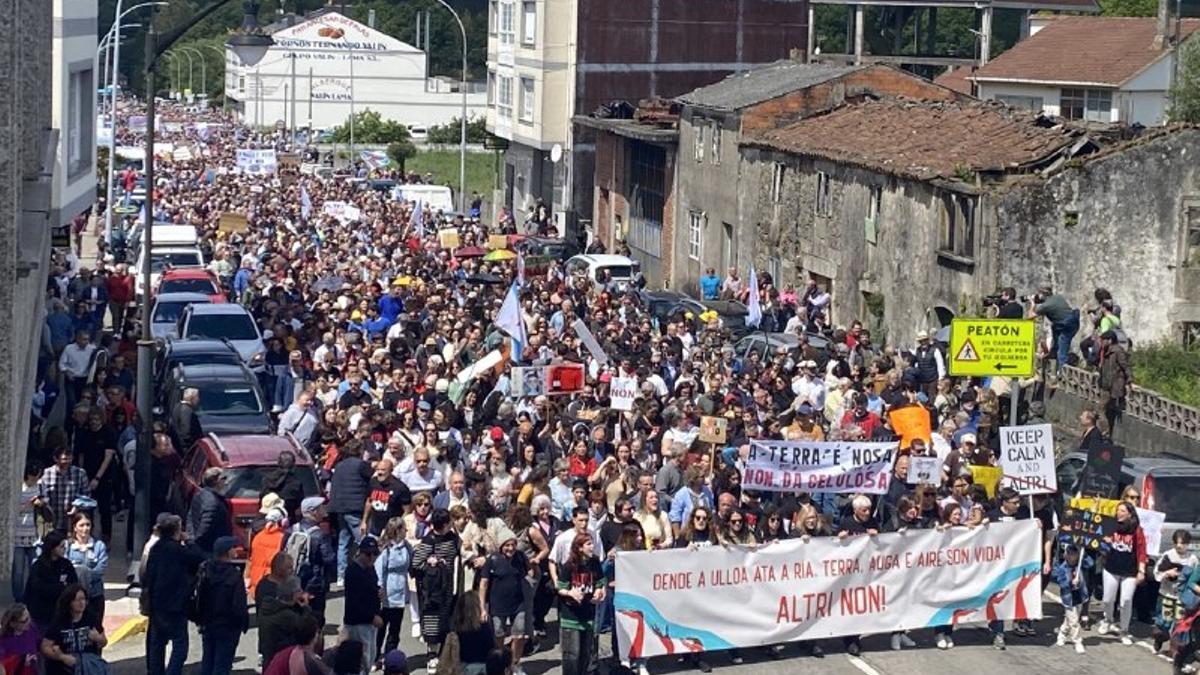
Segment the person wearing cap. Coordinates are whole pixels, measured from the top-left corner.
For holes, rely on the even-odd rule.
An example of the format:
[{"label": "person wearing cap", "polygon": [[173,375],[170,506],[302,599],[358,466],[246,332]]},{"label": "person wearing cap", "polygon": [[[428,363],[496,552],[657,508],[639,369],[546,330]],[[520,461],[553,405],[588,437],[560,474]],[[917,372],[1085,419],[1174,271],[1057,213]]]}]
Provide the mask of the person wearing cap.
[{"label": "person wearing cap", "polygon": [[524,652],[524,643],[529,634],[529,607],[525,599],[525,577],[534,577],[536,573],[525,554],[518,550],[517,535],[506,526],[500,529],[496,538],[499,543],[499,550],[488,556],[480,575],[479,594],[483,620],[491,620],[497,648],[503,648],[506,637],[511,639],[512,665],[512,675],[525,675],[519,661]]},{"label": "person wearing cap", "polygon": [[212,548],[213,557],[202,565],[196,592],[198,603],[196,621],[202,637],[202,654],[200,675],[230,675],[240,637],[249,630],[249,616],[247,595],[241,567],[232,562],[232,554],[239,544],[234,536],[225,535],[214,540]]},{"label": "person wearing cap", "polygon": [[[146,641],[146,667],[148,675],[181,675],[187,658],[189,641],[188,611],[197,571],[205,558],[205,553],[187,540],[179,516],[171,515],[158,523],[159,540],[150,551],[142,582],[143,592],[141,598],[143,613],[149,618]],[[167,643],[171,643],[171,656],[169,665],[166,660]]]},{"label": "person wearing cap", "polygon": [[364,646],[363,673],[368,673],[376,662],[376,631],[383,623],[379,581],[375,565],[380,552],[379,539],[368,534],[359,541],[357,553],[345,570],[344,608],[342,631],[344,636],[362,642]]},{"label": "person wearing cap", "polygon": [[188,512],[187,529],[191,539],[199,548],[207,553],[212,553],[214,544],[217,539],[232,534],[228,507],[223,496],[217,492],[223,481],[223,470],[218,467],[210,467],[203,472],[201,479],[201,488],[192,498]]},{"label": "person wearing cap", "polygon": [[300,506],[301,519],[289,531],[284,547],[294,558],[293,562],[302,587],[309,597],[308,604],[319,623],[324,626],[326,622],[325,611],[329,588],[337,573],[337,545],[321,525],[328,517],[325,497],[314,496],[303,499]]},{"label": "person wearing cap", "polygon": [[946,376],[945,358],[938,346],[931,343],[928,331],[922,330],[916,334],[918,345],[913,354],[913,365],[916,371],[918,384],[921,390],[931,399],[937,395],[937,382]]},{"label": "person wearing cap", "polygon": [[286,529],[286,518],[285,505],[281,497],[274,493],[267,493],[261,500],[260,514],[264,517],[262,526],[251,534],[249,557],[246,569],[246,574],[248,581],[248,589],[252,598],[259,581],[269,573],[272,560],[276,554],[282,550]]}]

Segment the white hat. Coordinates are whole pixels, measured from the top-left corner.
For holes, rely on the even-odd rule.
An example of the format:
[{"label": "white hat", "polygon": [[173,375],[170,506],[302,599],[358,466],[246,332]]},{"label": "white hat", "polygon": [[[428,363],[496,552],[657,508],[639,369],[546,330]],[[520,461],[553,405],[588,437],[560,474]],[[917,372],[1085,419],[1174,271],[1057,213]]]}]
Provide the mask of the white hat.
[{"label": "white hat", "polygon": [[977,439],[975,435],[970,433],[967,433],[962,436],[960,440],[960,444],[965,444],[969,443],[974,445],[977,444]]},{"label": "white hat", "polygon": [[917,331],[916,337],[918,341],[925,340],[929,339],[929,335],[927,331],[923,330]]}]

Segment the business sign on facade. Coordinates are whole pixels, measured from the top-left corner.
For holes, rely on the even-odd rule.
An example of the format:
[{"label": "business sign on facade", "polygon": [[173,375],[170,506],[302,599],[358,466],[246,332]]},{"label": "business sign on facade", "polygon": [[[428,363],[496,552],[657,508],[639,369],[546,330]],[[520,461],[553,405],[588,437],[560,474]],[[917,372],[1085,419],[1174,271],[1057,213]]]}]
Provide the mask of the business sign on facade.
[{"label": "business sign on facade", "polygon": [[[624,658],[635,659],[855,635],[872,634],[1011,619],[1042,618],[1041,533],[1035,521],[1026,520],[969,529],[923,530],[846,538],[815,537],[808,541],[793,539],[758,548],[720,547],[618,553],[616,560],[614,608],[619,651]],[[586,579],[580,578],[581,591],[590,594]]]},{"label": "business sign on facade", "polygon": [[1030,377],[1034,372],[1035,346],[1036,338],[1035,323],[1031,320],[985,319],[954,319],[951,326],[949,350],[950,374],[954,376],[983,377],[987,376]]}]

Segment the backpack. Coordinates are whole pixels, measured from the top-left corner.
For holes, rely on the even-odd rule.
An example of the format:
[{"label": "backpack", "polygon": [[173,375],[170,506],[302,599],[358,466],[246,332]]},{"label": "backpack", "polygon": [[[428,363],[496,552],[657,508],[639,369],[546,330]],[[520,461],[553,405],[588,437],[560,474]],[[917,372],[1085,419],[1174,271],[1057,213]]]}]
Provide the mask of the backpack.
[{"label": "backpack", "polygon": [[313,573],[312,554],[312,543],[313,530],[319,530],[319,526],[312,526],[304,529],[303,523],[298,523],[289,533],[283,547],[283,552],[288,554],[294,562],[294,572],[303,582],[307,582]]}]

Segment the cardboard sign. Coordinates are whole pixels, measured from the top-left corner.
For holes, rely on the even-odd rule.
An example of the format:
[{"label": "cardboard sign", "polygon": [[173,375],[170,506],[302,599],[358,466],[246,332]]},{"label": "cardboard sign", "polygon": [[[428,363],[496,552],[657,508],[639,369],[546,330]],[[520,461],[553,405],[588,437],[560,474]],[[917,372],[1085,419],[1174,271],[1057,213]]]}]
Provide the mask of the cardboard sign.
[{"label": "cardboard sign", "polygon": [[913,439],[920,438],[928,445],[931,440],[931,418],[928,410],[919,404],[897,408],[888,413],[892,428],[900,438],[900,448],[909,448]]},{"label": "cardboard sign", "polygon": [[546,377],[547,389],[546,394],[568,394],[583,390],[585,376],[583,364],[560,364],[546,367],[547,373]]},{"label": "cardboard sign", "polygon": [[239,148],[236,152],[236,166],[239,172],[254,175],[263,175],[273,173],[277,170],[277,157],[274,149],[251,149]]},{"label": "cardboard sign", "polygon": [[936,456],[911,456],[910,461],[907,480],[908,485],[937,485],[941,484],[943,461]]},{"label": "cardboard sign", "polygon": [[459,248],[461,245],[459,232],[456,228],[438,229],[438,235],[439,245],[443,248],[452,249]]},{"label": "cardboard sign", "polygon": [[1003,471],[1000,467],[990,466],[979,466],[973,465],[968,467],[971,471],[974,483],[983,485],[987,492],[988,498],[994,498],[1000,482],[1003,477]]},{"label": "cardboard sign", "polygon": [[610,408],[614,410],[625,411],[631,410],[639,392],[637,378],[635,377],[615,377],[611,379],[610,388]]},{"label": "cardboard sign", "polygon": [[1079,478],[1078,495],[1114,499],[1119,496],[1121,476],[1121,469],[1125,452],[1123,447],[1108,443],[1103,443],[1096,447],[1089,449],[1086,463]]},{"label": "cardboard sign", "polygon": [[546,367],[533,367],[512,367],[512,396],[517,397],[531,397],[545,394],[547,392]]},{"label": "cardboard sign", "polygon": [[487,248],[492,250],[501,249],[506,249],[508,246],[507,237],[504,235],[488,235]]},{"label": "cardboard sign", "polygon": [[218,231],[229,233],[240,233],[245,232],[248,228],[248,219],[242,214],[230,212],[226,212],[221,214],[218,224]]},{"label": "cardboard sign", "polygon": [[1159,555],[1162,551],[1163,543],[1163,528],[1165,521],[1165,513],[1139,507],[1135,507],[1144,536],[1148,555]]},{"label": "cardboard sign", "polygon": [[723,444],[726,442],[728,421],[725,417],[709,416],[702,416],[700,421],[698,437],[700,441],[715,444]]},{"label": "cardboard sign", "polygon": [[1115,512],[1119,500],[1076,497],[1069,499],[1061,521],[1058,539],[1060,543],[1075,545],[1090,551],[1099,552],[1104,537],[1113,532],[1116,525]]},{"label": "cardboard sign", "polygon": [[572,328],[579,337],[593,358],[602,365],[608,364],[609,358],[588,327],[582,320],[577,318],[572,324]]},{"label": "cardboard sign", "polygon": [[1015,488],[1021,495],[1054,493],[1058,488],[1054,461],[1054,445],[1052,424],[1000,427],[1001,449],[1000,463],[1004,474],[1004,485]]},{"label": "cardboard sign", "polygon": [[277,163],[280,168],[290,168],[299,169],[301,162],[301,156],[297,153],[278,153],[276,156]]}]

